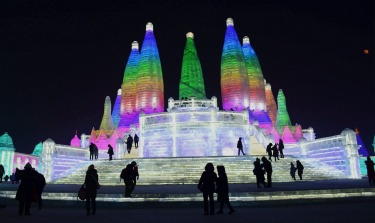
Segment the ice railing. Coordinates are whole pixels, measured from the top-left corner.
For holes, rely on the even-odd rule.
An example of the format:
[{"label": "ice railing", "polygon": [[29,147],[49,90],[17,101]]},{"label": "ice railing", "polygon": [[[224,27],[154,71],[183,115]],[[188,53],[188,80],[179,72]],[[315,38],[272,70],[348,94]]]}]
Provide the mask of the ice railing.
[{"label": "ice railing", "polygon": [[189,98],[191,99],[175,100],[172,98],[171,97],[168,101],[168,109],[166,110],[170,111],[173,107],[174,108],[180,111],[189,110],[205,110],[208,108],[212,107],[217,108],[217,101],[216,97],[212,97],[211,99],[202,99],[198,100],[193,97]]},{"label": "ice railing", "polygon": [[255,136],[259,143],[263,145],[264,148],[266,148],[269,143],[273,143],[273,141],[272,141],[267,137],[266,133],[266,129],[260,128],[259,126],[255,125],[251,125],[250,132],[251,135]]},{"label": "ice railing", "polygon": [[57,144],[55,145],[54,156],[61,156],[61,155],[77,157],[82,157],[82,159],[84,159],[88,157],[89,152],[87,148],[81,148],[64,145]]},{"label": "ice railing", "polygon": [[165,124],[169,125],[181,123],[205,123],[209,122],[214,123],[239,124],[248,124],[247,114],[235,112],[228,112],[222,111],[224,112],[200,111],[192,111],[190,112],[178,112],[158,114],[152,114],[144,115],[140,117],[140,123],[144,126],[161,125]]}]

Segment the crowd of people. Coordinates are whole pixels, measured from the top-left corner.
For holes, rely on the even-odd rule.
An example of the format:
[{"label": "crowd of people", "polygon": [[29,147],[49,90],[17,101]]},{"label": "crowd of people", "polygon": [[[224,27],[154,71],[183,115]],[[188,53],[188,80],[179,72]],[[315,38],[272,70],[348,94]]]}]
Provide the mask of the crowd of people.
[{"label": "crowd of people", "polygon": [[266,151],[269,158],[268,158],[272,163],[272,157],[274,157],[274,161],[281,160],[278,158],[284,158],[284,154],[283,152],[284,148],[284,144],[282,139],[279,139],[279,143],[275,143],[273,146],[272,143],[269,143],[266,148]]}]

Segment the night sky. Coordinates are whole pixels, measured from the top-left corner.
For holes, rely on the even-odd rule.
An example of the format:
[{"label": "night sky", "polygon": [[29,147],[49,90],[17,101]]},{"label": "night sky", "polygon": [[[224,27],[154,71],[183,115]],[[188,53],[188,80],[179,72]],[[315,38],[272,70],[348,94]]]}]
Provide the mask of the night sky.
[{"label": "night sky", "polygon": [[[286,99],[287,107],[292,123],[301,124],[303,128],[313,127],[318,138],[340,134],[346,128],[358,128],[362,139],[369,151],[375,133],[374,108],[374,5],[373,1],[234,1],[134,1],[84,1],[80,0],[48,1],[2,1],[0,11],[0,135],[8,131],[18,152],[31,153],[36,144],[49,138],[60,144],[68,144],[76,132],[89,134],[92,127],[99,128],[103,112],[105,96],[110,96],[113,104],[118,90],[122,83],[124,69],[131,49],[131,42],[137,40],[141,46],[145,33],[146,22],[152,22],[161,60],[165,90],[165,103],[170,96],[177,99],[183,52],[186,39],[185,34],[190,31],[195,34],[195,43],[202,66],[207,97],[217,96],[221,109],[220,84],[220,63],[227,18],[232,16],[240,41],[246,35],[250,37],[251,44],[258,55],[265,79],[271,84],[275,99],[278,89],[283,89]],[[363,53],[365,49],[369,50],[368,54]]]}]

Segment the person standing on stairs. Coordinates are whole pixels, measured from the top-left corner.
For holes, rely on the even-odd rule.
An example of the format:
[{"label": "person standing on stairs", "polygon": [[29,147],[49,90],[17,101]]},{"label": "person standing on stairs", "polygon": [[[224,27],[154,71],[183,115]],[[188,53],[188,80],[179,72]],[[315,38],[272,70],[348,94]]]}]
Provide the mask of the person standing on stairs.
[{"label": "person standing on stairs", "polygon": [[296,166],[298,175],[300,178],[301,181],[302,179],[303,171],[304,167],[300,161],[298,159],[296,162]]},{"label": "person standing on stairs", "polygon": [[266,171],[267,179],[267,186],[265,187],[270,188],[272,187],[272,174],[273,170],[272,169],[272,165],[270,161],[268,160],[267,159],[267,158],[263,156],[261,159],[263,163],[264,170]]},{"label": "person standing on stairs", "polygon": [[272,162],[272,143],[269,143],[267,146],[266,151],[268,155],[270,161]]},{"label": "person standing on stairs", "polygon": [[290,164],[291,164],[290,170],[290,174],[293,180],[296,180],[295,175],[295,173],[297,169],[294,165],[292,161]]},{"label": "person standing on stairs", "polygon": [[133,139],[131,135],[129,135],[126,142],[127,146],[127,147],[128,154],[130,154],[132,148],[133,140]]},{"label": "person standing on stairs", "polygon": [[284,158],[283,149],[284,151],[284,144],[282,139],[280,137],[278,147],[280,155],[280,158]]},{"label": "person standing on stairs", "polygon": [[108,145],[108,152],[107,152],[109,156],[109,161],[113,160],[112,159],[113,154],[114,156],[114,151],[112,146],[109,144]]},{"label": "person standing on stairs", "polygon": [[[91,213],[93,215],[97,214],[96,213],[96,200],[98,185],[98,176],[97,171],[92,163],[88,168],[88,169],[86,173],[85,180],[84,184],[86,188],[86,214],[90,216],[90,209],[93,211]],[[91,208],[90,207],[90,203],[91,204]]]},{"label": "person standing on stairs", "polygon": [[375,178],[374,163],[371,159],[370,156],[367,156],[367,160],[365,162],[366,167],[367,171],[368,181],[369,179],[370,186],[375,186]]},{"label": "person standing on stairs", "polygon": [[255,159],[257,160],[253,162],[254,166],[253,173],[256,177],[256,181],[258,189],[259,188],[261,188],[260,184],[261,184],[265,187],[266,187],[264,175],[265,171],[263,170],[263,166],[260,162],[260,159],[258,158]]},{"label": "person standing on stairs", "polygon": [[[205,171],[202,174],[198,184],[198,188],[202,193],[203,191],[204,207],[204,215],[209,215],[207,214],[214,215],[215,211],[213,195],[215,190],[215,184],[217,181],[217,176],[215,172],[214,171],[214,165],[211,163],[207,163],[205,167]],[[210,210],[209,208],[210,205]]]},{"label": "person standing on stairs", "polygon": [[279,159],[279,152],[277,146],[278,146],[276,142],[272,148],[273,153],[273,157],[274,157],[276,163],[276,157],[278,161]]},{"label": "person standing on stairs", "polygon": [[216,185],[217,200],[220,204],[220,208],[217,214],[223,214],[223,209],[224,203],[227,204],[228,208],[230,209],[229,214],[231,214],[235,212],[229,201],[229,192],[228,179],[225,171],[225,167],[221,165],[219,166],[217,166],[218,177]]},{"label": "person standing on stairs", "polygon": [[240,152],[242,152],[243,155],[246,155],[243,150],[243,145],[241,140],[243,139],[240,137],[237,143],[238,152],[238,156],[240,156]]},{"label": "person standing on stairs", "polygon": [[137,134],[134,135],[134,141],[135,147],[137,150],[138,146],[139,138]]},{"label": "person standing on stairs", "polygon": [[98,160],[98,151],[99,153],[98,148],[95,143],[94,145],[93,143],[94,153],[95,160]]}]

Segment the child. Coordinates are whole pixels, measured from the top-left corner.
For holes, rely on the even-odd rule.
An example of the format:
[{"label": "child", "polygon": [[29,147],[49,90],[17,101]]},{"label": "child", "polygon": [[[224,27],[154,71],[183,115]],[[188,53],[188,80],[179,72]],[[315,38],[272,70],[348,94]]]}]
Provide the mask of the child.
[{"label": "child", "polygon": [[294,165],[292,161],[291,163],[290,172],[290,174],[293,180],[296,180],[295,175],[295,173],[297,169]]}]

